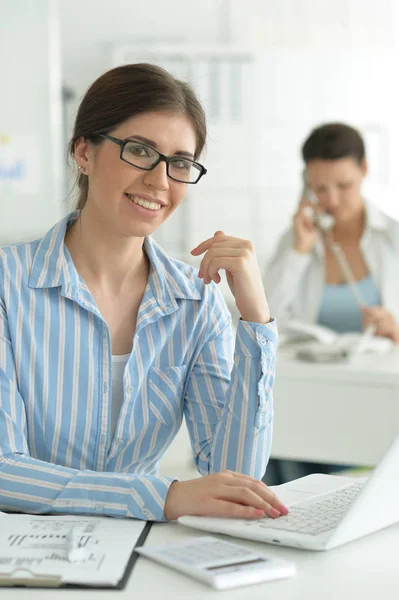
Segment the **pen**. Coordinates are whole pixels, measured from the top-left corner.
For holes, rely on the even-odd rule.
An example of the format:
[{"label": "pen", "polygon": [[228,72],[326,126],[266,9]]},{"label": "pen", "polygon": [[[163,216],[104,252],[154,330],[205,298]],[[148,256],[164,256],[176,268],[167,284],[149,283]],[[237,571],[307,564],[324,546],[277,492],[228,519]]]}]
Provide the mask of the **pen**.
[{"label": "pen", "polygon": [[81,538],[84,532],[84,530],[80,527],[74,526],[69,532],[67,537],[68,549],[68,561],[73,563],[80,562],[84,561],[88,556],[87,549],[81,545]]}]

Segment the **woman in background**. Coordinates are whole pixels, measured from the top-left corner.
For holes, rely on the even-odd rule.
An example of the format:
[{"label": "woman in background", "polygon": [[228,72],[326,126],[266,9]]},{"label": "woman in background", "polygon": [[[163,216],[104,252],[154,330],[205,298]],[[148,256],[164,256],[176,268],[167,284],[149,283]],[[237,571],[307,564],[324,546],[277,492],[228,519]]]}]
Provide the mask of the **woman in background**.
[{"label": "woman in background", "polygon": [[[307,185],[316,202],[311,202],[306,194],[301,199],[291,227],[281,238],[274,256],[267,268],[264,281],[271,309],[278,321],[282,332],[290,319],[326,326],[338,332],[361,332],[370,325],[375,325],[375,334],[399,342],[399,223],[365,202],[362,195],[362,184],[367,171],[364,141],[357,130],[345,124],[331,122],[313,130],[303,145],[302,150]],[[335,256],[326,244],[312,215],[312,211],[331,215],[333,224],[330,235],[340,246],[350,267],[363,302],[361,307],[343,276]],[[288,461],[270,461],[265,480],[272,485],[314,472],[330,472],[332,466]]]},{"label": "woman in background", "polygon": [[[188,184],[196,184],[207,171],[198,161],[206,139],[205,115],[192,89],[155,65],[135,64],[115,68],[98,78],[87,91],[78,110],[70,151],[80,172],[78,209],[63,219],[40,240],[0,249],[0,509],[33,513],[78,513],[153,520],[175,519],[183,515],[211,515],[253,518],[286,514],[287,510],[261,480],[270,452],[275,351],[277,339],[275,322],[271,319],[252,242],[217,232],[191,251],[194,256],[203,256],[199,271],[167,256],[150,236],[183,203]],[[186,419],[196,464],[203,477],[187,482],[158,475],[158,464],[182,424],[183,413]],[[216,285],[224,269],[240,316],[234,345],[230,315]]]}]

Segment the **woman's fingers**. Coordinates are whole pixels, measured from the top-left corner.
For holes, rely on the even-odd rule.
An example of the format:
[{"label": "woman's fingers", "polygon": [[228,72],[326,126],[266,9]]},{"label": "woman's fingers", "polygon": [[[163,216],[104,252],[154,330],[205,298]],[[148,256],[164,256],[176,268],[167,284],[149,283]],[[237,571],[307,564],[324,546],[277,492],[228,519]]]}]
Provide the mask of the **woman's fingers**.
[{"label": "woman's fingers", "polygon": [[191,250],[191,254],[196,255],[200,255],[206,251],[215,244],[222,245],[227,243],[230,245],[242,245],[242,240],[238,238],[231,236],[227,236],[220,233],[216,233],[213,237],[201,242],[198,246]]},{"label": "woman's fingers", "polygon": [[203,274],[204,282],[205,284],[210,283],[213,279],[215,282],[215,277],[219,275],[219,270],[230,272],[234,271],[237,266],[237,262],[243,260],[242,257],[216,257],[211,260],[207,269]]},{"label": "woman's fingers", "polygon": [[[216,248],[212,247],[212,249],[207,252],[203,258],[200,265],[199,272],[199,277],[203,277],[205,283],[206,283],[213,279],[213,275],[218,272],[213,267],[211,275],[210,266],[213,261],[217,258],[226,258],[237,257],[241,256],[242,252],[239,248],[221,247]],[[220,261],[220,264],[223,264],[223,261]],[[222,266],[218,268],[224,268]]]},{"label": "woman's fingers", "polygon": [[[191,251],[192,254],[197,255],[204,254],[199,269],[198,276],[204,279],[204,283],[209,284],[212,280],[219,284],[221,280],[218,270],[221,269],[228,270],[233,264],[229,259],[234,258],[238,259],[247,257],[249,259],[254,251],[252,242],[230,236],[226,236],[222,231],[217,231],[213,238],[204,241]],[[216,266],[214,262],[216,258],[224,258],[228,259],[225,261],[219,261]],[[213,262],[212,270],[209,268]]]},{"label": "woman's fingers", "polygon": [[287,514],[289,509],[280,501],[276,495],[265,483],[247,475],[227,470],[220,474],[226,476],[226,485],[246,485],[253,491],[278,510],[283,514]]},{"label": "woman's fingers", "polygon": [[375,325],[375,335],[383,337],[390,337],[394,340],[397,328],[397,324],[393,316],[387,310],[380,306],[372,307],[366,307],[368,306],[362,308],[363,318],[363,326],[366,330],[370,325]]},{"label": "woman's fingers", "polygon": [[392,333],[394,329],[394,323],[392,319],[388,317],[384,317],[386,318],[381,318],[376,324],[376,335],[384,337],[385,336],[389,337]]},{"label": "woman's fingers", "polygon": [[251,507],[263,511],[264,515],[274,518],[279,517],[282,513],[259,495],[248,487],[244,486],[225,486],[220,491],[218,497],[221,499],[230,501],[237,504]]},{"label": "woman's fingers", "polygon": [[[248,489],[251,493],[256,495],[262,505],[256,505],[257,507],[269,507],[279,513],[277,514],[288,514],[288,509],[268,487],[264,484],[255,480],[251,481],[246,480],[238,481],[230,480],[232,481],[226,481],[226,485],[232,487],[243,489]],[[264,508],[265,512],[269,513]]]},{"label": "woman's fingers", "polygon": [[220,499],[210,499],[201,506],[200,511],[196,512],[196,515],[216,517],[229,518],[252,519],[259,519],[265,516],[264,511],[256,508],[235,503]]}]

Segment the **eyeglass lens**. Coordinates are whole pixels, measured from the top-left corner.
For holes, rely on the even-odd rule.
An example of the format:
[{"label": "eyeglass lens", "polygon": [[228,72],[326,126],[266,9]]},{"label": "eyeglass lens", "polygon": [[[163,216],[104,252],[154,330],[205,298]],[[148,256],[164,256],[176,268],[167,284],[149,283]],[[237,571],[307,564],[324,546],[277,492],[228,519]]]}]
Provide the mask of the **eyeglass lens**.
[{"label": "eyeglass lens", "polygon": [[[159,157],[159,153],[155,150],[139,142],[128,141],[125,146],[122,154],[122,158],[129,163],[140,168],[150,170],[152,166],[156,163]],[[169,159],[168,170],[168,175],[174,179],[179,181],[188,183],[197,181],[201,171],[199,167],[190,160],[183,157],[173,157]]]}]

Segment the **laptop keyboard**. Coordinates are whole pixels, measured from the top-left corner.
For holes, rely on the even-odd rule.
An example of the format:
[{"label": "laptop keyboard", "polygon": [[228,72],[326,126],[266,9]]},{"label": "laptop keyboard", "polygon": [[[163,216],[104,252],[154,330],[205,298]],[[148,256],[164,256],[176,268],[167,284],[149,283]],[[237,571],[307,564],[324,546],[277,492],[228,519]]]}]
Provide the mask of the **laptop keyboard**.
[{"label": "laptop keyboard", "polygon": [[335,528],[340,521],[363,487],[365,483],[355,483],[343,489],[324,497],[324,499],[306,506],[292,506],[289,510],[289,514],[275,519],[266,518],[258,521],[246,521],[246,525],[250,526],[254,526],[261,529],[274,529],[296,532],[311,535],[318,535]]}]

